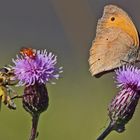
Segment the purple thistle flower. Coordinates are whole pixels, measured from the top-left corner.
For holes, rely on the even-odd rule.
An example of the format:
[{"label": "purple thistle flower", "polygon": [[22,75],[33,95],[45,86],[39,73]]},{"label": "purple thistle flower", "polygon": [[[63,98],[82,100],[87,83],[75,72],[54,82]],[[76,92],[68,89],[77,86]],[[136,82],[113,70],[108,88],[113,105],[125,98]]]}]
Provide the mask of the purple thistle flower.
[{"label": "purple thistle flower", "polygon": [[120,68],[115,71],[116,73],[116,80],[119,88],[120,87],[121,87],[125,89],[126,87],[126,89],[128,88],[132,88],[134,90],[140,90],[140,70],[137,68],[133,66],[129,65],[124,65],[124,66]]},{"label": "purple thistle flower", "polygon": [[138,103],[138,101],[140,97],[140,70],[137,68],[133,66],[128,66],[126,65],[122,67],[115,71],[116,73],[116,80],[118,85],[117,86],[121,88],[120,92],[117,94],[111,102],[108,108],[109,113],[110,123],[106,130],[103,132],[97,140],[102,140],[113,130],[114,130],[120,133],[121,131],[122,133],[125,129],[125,126],[131,118],[132,118],[135,111],[135,109]]},{"label": "purple thistle flower", "polygon": [[13,61],[15,65],[15,66],[12,67],[14,71],[16,79],[20,80],[19,81],[18,85],[23,86],[25,86],[23,98],[22,102],[23,104],[24,109],[31,114],[32,118],[32,126],[31,135],[29,140],[35,140],[36,136],[37,127],[39,119],[40,114],[46,110],[47,110],[48,106],[49,99],[48,94],[47,88],[46,88],[45,84],[49,82],[53,79],[57,79],[61,76],[58,74],[62,72],[62,68],[57,68],[56,65],[57,61],[57,57],[53,54],[51,52],[49,53],[45,50],[39,51],[41,50],[35,50],[31,48],[23,48],[21,51],[21,57],[17,56],[17,59]]},{"label": "purple thistle flower", "polygon": [[51,52],[49,53],[45,50],[39,51],[41,50],[37,50],[36,53],[35,57],[33,58],[22,56],[17,56],[17,59],[15,60],[13,59],[15,66],[13,66],[13,68],[15,72],[16,77],[19,81],[19,85],[21,86],[25,85],[27,86],[34,85],[36,81],[37,82],[41,84],[45,84],[51,80],[53,79],[57,79],[61,76],[58,74],[62,72],[62,67],[58,68],[56,66],[57,61],[57,57],[53,54]]}]

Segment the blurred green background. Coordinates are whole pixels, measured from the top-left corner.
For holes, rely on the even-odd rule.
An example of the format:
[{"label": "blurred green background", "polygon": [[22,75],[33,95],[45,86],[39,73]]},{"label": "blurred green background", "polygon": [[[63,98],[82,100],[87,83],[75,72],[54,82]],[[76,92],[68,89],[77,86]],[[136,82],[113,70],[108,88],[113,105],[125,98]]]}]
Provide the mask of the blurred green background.
[{"label": "blurred green background", "polygon": [[[112,0],[108,1],[102,0],[48,0],[44,1],[30,0],[18,1],[20,0],[2,0],[0,4],[0,63],[1,67],[6,64],[11,64],[11,58],[15,58],[15,56],[19,51],[19,49],[23,46],[33,45],[31,46],[38,49],[46,49],[53,52],[58,55],[58,65],[64,67],[64,71],[60,80],[58,80],[56,85],[47,85],[49,93],[50,101],[48,110],[41,115],[38,128],[39,134],[38,140],[95,140],[98,135],[104,130],[108,123],[107,108],[108,104],[117,92],[117,90],[114,83],[113,74],[108,74],[98,79],[92,77],[89,71],[88,60],[89,50],[91,46],[91,43],[95,35],[96,24],[99,17],[101,17],[104,5],[109,4],[117,4],[129,13],[138,29],[140,29],[140,0]],[[21,100],[16,100],[18,110],[14,111],[9,110],[3,105],[0,114],[0,140],[27,140],[30,134],[31,122],[31,116],[23,110]],[[139,104],[133,118],[126,126],[126,131],[121,134],[114,132],[107,137],[107,140],[140,140],[139,132],[140,128],[140,109]],[[23,88],[16,88],[18,93],[22,94]]]}]

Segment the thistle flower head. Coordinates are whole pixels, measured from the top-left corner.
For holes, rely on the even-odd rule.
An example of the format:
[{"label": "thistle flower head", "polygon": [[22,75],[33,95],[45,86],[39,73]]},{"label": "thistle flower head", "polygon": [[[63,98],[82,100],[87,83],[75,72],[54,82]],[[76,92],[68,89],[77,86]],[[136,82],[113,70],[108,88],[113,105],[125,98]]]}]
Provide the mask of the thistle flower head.
[{"label": "thistle flower head", "polygon": [[140,95],[140,70],[137,68],[133,66],[124,66],[115,71],[117,76],[116,77],[117,82],[119,87],[121,87],[120,91],[114,98],[111,102],[108,109],[109,111],[109,115],[111,122],[114,126],[114,130],[118,131],[119,132],[123,132],[125,128],[125,124],[131,119],[135,111],[135,109],[137,105]]},{"label": "thistle flower head", "polygon": [[15,65],[13,67],[16,77],[19,81],[19,85],[21,86],[25,85],[27,86],[34,85],[36,82],[40,84],[45,84],[53,79],[57,79],[61,76],[58,74],[62,72],[62,68],[57,68],[56,65],[57,61],[57,57],[53,54],[51,52],[47,52],[46,50],[39,51],[41,50],[34,50],[34,55],[30,53],[31,54],[18,56],[17,57],[14,61],[14,58],[13,61]]},{"label": "thistle flower head", "polygon": [[127,88],[127,89],[130,88],[134,90],[140,90],[140,70],[137,68],[131,65],[124,65],[124,66],[120,68],[115,71],[116,73],[116,80],[118,84],[118,87]]},{"label": "thistle flower head", "polygon": [[37,50],[30,48],[22,48],[20,51],[20,56],[16,56],[18,57],[14,60],[13,61],[15,65],[11,68],[14,70],[15,78],[19,81],[18,85],[23,86],[25,86],[22,101],[24,109],[31,114],[32,118],[32,128],[31,133],[30,140],[34,140],[36,137],[37,128],[39,117],[41,113],[47,110],[49,102],[48,92],[45,84],[49,82],[53,79],[57,79],[61,76],[58,74],[62,72],[62,68],[58,68],[56,67],[57,61],[57,57],[53,54],[50,51],[49,53],[45,50],[39,51],[41,50]]},{"label": "thistle flower head", "polygon": [[113,130],[114,130],[120,133],[124,131],[125,130],[125,126],[132,118],[139,100],[140,96],[140,70],[137,68],[133,66],[127,65],[125,65],[115,71],[116,73],[116,80],[118,85],[116,86],[120,87],[120,91],[116,95],[110,103],[108,109],[108,113],[110,120],[110,122],[108,126],[105,130],[97,139],[98,140],[102,140]]}]

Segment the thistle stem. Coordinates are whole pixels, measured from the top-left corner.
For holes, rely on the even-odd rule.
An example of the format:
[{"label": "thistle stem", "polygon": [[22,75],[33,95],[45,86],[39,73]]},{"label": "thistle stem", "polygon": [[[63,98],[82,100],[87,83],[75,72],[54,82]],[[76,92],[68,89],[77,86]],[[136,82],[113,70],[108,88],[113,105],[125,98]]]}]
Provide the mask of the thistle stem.
[{"label": "thistle stem", "polygon": [[26,96],[32,95],[34,94],[27,94],[25,95],[16,95],[12,97],[11,96],[11,100],[13,100],[17,98],[22,98]]},{"label": "thistle stem", "polygon": [[37,135],[37,128],[39,119],[39,115],[33,115],[32,118],[32,126],[30,138],[29,140],[35,140]]},{"label": "thistle stem", "polygon": [[106,136],[108,136],[113,129],[113,125],[110,123],[106,129],[104,131],[97,139],[98,140],[104,140]]}]

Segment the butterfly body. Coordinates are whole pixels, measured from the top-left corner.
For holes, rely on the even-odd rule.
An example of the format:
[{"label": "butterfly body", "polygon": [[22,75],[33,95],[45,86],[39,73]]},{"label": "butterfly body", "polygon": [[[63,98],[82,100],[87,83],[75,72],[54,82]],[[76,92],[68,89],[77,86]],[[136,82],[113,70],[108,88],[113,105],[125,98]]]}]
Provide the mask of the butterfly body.
[{"label": "butterfly body", "polygon": [[90,55],[89,60],[90,70],[91,74],[95,76],[99,76],[109,71],[111,71],[121,66],[122,64],[121,62],[127,63],[136,61],[138,56],[139,48],[139,39],[137,31],[133,23],[130,18],[127,14],[126,12],[114,5],[106,5],[104,9],[103,16],[99,20],[97,25],[96,36],[92,44],[92,46],[90,50]]}]

